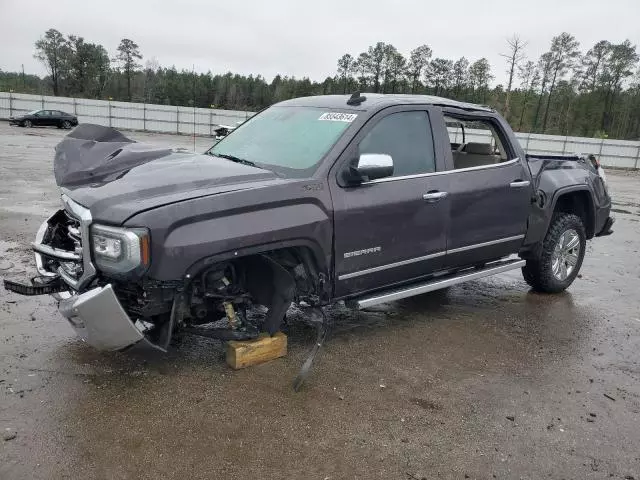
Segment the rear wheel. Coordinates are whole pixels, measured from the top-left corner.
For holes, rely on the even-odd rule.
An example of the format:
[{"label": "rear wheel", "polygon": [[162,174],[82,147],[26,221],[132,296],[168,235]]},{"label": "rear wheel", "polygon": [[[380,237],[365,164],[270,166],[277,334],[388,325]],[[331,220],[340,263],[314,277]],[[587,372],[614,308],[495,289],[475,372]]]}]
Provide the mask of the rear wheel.
[{"label": "rear wheel", "polygon": [[22,123],[22,127],[23,126],[27,128],[31,128],[32,126],[32,122],[30,120],[26,120]]},{"label": "rear wheel", "polygon": [[584,225],[579,217],[573,214],[558,212],[553,217],[548,231],[543,242],[541,254],[538,258],[528,260],[522,270],[525,281],[535,290],[548,293],[558,293],[569,287],[577,276],[584,258],[586,246],[586,237]]}]

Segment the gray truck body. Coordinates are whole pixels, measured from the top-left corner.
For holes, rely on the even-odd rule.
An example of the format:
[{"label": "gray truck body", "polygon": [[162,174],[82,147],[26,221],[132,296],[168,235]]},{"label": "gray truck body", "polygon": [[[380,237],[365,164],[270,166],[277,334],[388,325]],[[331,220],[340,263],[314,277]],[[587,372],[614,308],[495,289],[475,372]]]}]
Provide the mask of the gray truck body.
[{"label": "gray truck body", "polygon": [[[353,301],[417,285],[435,278],[468,275],[470,268],[479,268],[515,255],[525,260],[539,256],[552,219],[559,208],[581,218],[587,238],[611,232],[610,199],[597,166],[585,157],[527,156],[503,117],[488,108],[435,97],[366,94],[366,100],[351,102],[349,96],[306,97],[279,103],[279,107],[302,107],[352,115],[347,127],[314,167],[291,175],[264,165],[253,166],[206,154],[161,152],[127,164],[126,168],[103,172],[85,181],[62,185],[63,196],[91,215],[81,247],[86,276],[61,297],[61,309],[70,322],[79,296],[98,289],[106,304],[115,300],[128,321],[126,340],[113,342],[114,332],[83,334],[88,341],[99,348],[121,348],[149,337],[139,327],[140,336],[133,331],[134,316],[156,319],[172,314],[179,300],[188,311],[189,305],[181,295],[193,288],[192,281],[205,270],[245,258],[269,257],[289,273],[298,290],[290,299],[320,306],[342,300]],[[348,175],[358,157],[358,145],[377,124],[390,115],[402,112],[420,112],[428,117],[433,145],[435,168],[430,172],[351,181]],[[93,254],[87,240],[91,224],[148,229],[150,241],[150,264],[141,272],[123,276],[105,274],[98,269],[90,276]],[[493,128],[501,142],[505,158],[498,163],[455,169],[455,154],[445,122],[453,119],[463,122],[484,121]],[[148,290],[162,290],[164,296],[146,313],[140,308],[130,308],[135,301],[134,284],[140,297]],[[263,113],[259,113],[220,142],[220,148]],[[280,252],[292,252],[290,261],[284,261]],[[304,275],[297,277],[297,264],[304,266]],[[109,341],[96,340],[96,335],[108,335]],[[190,323],[188,314],[177,321]],[[43,264],[42,248],[36,259]],[[262,269],[256,276],[271,275]],[[49,267],[50,279],[57,273]]]}]

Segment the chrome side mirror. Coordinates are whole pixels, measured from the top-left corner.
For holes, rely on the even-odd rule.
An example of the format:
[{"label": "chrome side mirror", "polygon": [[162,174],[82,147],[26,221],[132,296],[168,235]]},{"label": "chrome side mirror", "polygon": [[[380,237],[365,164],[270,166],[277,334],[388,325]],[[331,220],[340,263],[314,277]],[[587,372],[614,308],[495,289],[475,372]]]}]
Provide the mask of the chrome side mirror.
[{"label": "chrome side mirror", "polygon": [[355,169],[361,180],[362,181],[368,181],[391,176],[393,175],[394,169],[393,160],[391,156],[387,154],[361,154],[356,165]]}]

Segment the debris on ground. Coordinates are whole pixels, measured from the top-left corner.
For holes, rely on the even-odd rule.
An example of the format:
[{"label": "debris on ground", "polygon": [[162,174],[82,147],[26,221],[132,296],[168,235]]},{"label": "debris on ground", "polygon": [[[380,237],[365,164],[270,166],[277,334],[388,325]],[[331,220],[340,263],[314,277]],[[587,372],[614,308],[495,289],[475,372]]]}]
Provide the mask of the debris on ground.
[{"label": "debris on ground", "polygon": [[420,477],[413,474],[409,472],[406,472],[407,477],[413,480],[427,480],[426,477]]},{"label": "debris on ground", "polygon": [[9,441],[15,439],[17,436],[17,432],[15,429],[9,428],[5,428],[5,430],[3,433],[3,440],[5,441]]},{"label": "debris on ground", "polygon": [[602,394],[607,398],[613,401],[616,401],[616,399],[612,396],[606,393]]},{"label": "debris on ground", "polygon": [[515,421],[515,416],[511,415],[507,415],[509,416],[506,416],[506,420],[507,419],[513,422]]}]

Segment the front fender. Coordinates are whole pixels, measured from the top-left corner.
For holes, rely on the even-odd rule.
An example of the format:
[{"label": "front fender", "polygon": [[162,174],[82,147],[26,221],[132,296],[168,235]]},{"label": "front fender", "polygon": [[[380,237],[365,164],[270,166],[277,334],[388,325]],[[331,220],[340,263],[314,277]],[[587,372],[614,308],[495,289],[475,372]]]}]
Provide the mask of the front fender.
[{"label": "front fender", "polygon": [[272,204],[257,204],[246,208],[226,210],[218,205],[217,211],[205,202],[196,200],[189,202],[183,202],[139,214],[129,220],[126,225],[145,226],[151,230],[151,265],[147,276],[160,281],[182,279],[193,266],[204,262],[208,264],[227,259],[289,246],[307,246],[313,251],[319,268],[326,272],[331,259],[332,225],[329,214],[320,202],[312,201]]}]

